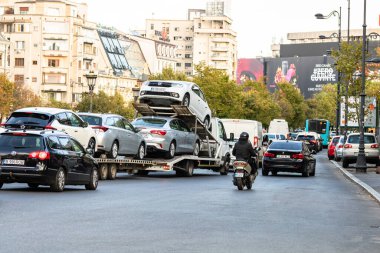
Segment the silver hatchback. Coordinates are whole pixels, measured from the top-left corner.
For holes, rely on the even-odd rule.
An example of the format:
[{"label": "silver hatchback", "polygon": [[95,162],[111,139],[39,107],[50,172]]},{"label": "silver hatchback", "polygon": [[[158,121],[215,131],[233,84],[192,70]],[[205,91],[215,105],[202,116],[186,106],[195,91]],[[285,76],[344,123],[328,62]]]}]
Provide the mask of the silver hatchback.
[{"label": "silver hatchback", "polygon": [[[347,139],[343,147],[343,151],[342,162],[343,168],[348,168],[350,163],[355,163],[357,159],[359,150],[359,141],[360,137],[359,133],[352,133],[347,136]],[[380,153],[379,150],[379,145],[377,142],[374,134],[366,133],[365,132],[364,136],[365,154],[367,163],[373,163],[380,166],[379,157]]]},{"label": "silver hatchback", "polygon": [[96,131],[97,147],[97,155],[104,153],[111,158],[115,158],[119,155],[131,155],[138,159],[143,159],[146,152],[146,143],[144,139],[136,129],[131,125],[129,121],[120,115],[112,114],[81,113],[77,114],[92,127]]},{"label": "silver hatchback", "polygon": [[152,117],[143,117],[137,118],[131,123],[135,128],[139,130],[144,137],[147,144],[148,152],[156,153],[158,151],[163,151],[166,155],[167,158],[173,158],[175,154],[189,154],[198,155],[200,148],[200,141],[198,136],[189,129],[185,122],[179,119],[167,117],[159,117],[156,116]]}]

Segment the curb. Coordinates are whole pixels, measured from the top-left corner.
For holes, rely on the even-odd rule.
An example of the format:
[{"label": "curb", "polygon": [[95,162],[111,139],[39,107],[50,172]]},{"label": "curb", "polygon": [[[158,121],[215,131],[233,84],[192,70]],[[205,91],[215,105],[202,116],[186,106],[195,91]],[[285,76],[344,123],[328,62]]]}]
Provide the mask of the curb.
[{"label": "curb", "polygon": [[336,161],[331,161],[347,178],[353,182],[358,185],[366,191],[371,197],[375,199],[375,201],[379,203],[380,205],[380,194],[367,184],[362,181],[346,170],[341,167]]}]

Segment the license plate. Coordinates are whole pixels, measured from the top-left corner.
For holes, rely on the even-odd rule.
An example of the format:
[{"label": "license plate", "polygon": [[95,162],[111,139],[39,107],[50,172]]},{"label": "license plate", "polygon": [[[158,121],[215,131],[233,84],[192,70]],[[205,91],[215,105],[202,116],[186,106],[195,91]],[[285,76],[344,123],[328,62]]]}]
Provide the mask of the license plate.
[{"label": "license plate", "polygon": [[152,86],[151,91],[162,92],[163,92],[167,89],[163,88],[159,88],[153,87]]},{"label": "license plate", "polygon": [[244,177],[244,173],[235,173],[234,176],[236,177],[240,177],[238,178]]},{"label": "license plate", "polygon": [[290,158],[290,156],[288,155],[277,155],[277,158]]},{"label": "license plate", "polygon": [[2,164],[5,165],[24,165],[25,163],[25,161],[23,160],[6,159],[5,159],[3,161],[2,159]]},{"label": "license plate", "polygon": [[[354,152],[354,155],[357,156],[358,156],[359,153],[358,152]],[[368,152],[365,152],[365,156],[368,156]]]}]

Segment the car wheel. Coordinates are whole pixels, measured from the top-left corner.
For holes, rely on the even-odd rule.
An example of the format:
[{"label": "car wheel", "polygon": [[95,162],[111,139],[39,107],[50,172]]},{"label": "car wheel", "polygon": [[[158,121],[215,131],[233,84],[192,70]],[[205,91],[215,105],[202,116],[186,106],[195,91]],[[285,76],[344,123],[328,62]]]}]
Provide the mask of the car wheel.
[{"label": "car wheel", "polygon": [[99,167],[98,171],[99,179],[102,180],[106,180],[107,178],[108,171],[108,167],[107,164],[101,164]]},{"label": "car wheel", "polygon": [[332,156],[328,156],[328,159],[331,160],[335,157]]},{"label": "car wheel", "polygon": [[264,176],[268,176],[269,175],[269,171],[263,168],[262,169],[262,175]]},{"label": "car wheel", "polygon": [[39,187],[39,184],[33,183],[28,183],[28,187],[33,188],[35,189]]},{"label": "car wheel", "polygon": [[377,160],[376,165],[376,166],[380,166],[380,160]]},{"label": "car wheel", "polygon": [[342,167],[344,168],[348,168],[349,167],[349,163],[348,160],[343,158],[342,163]]},{"label": "car wheel", "polygon": [[96,142],[94,138],[91,138],[89,141],[87,149],[90,149],[91,151],[91,155],[94,156],[95,154]]},{"label": "car wheel", "polygon": [[223,164],[220,169],[220,175],[228,175],[230,163],[230,158],[228,157],[226,157],[225,162],[224,160]]},{"label": "car wheel", "polygon": [[305,166],[304,164],[304,171],[302,172],[302,176],[305,177],[309,177],[310,176],[309,167],[310,169],[310,164],[306,164]]},{"label": "car wheel", "polygon": [[209,116],[206,116],[206,117],[203,123],[204,123],[204,126],[208,129],[210,129],[210,121]]},{"label": "car wheel", "polygon": [[90,179],[89,183],[85,185],[85,189],[88,190],[96,190],[98,185],[99,176],[98,175],[98,170],[95,168],[94,167],[90,175]]},{"label": "car wheel", "polygon": [[238,191],[239,190],[243,190],[244,185],[243,187],[243,185],[242,178],[237,178],[237,182],[236,180],[237,184]]},{"label": "car wheel", "polygon": [[140,143],[137,154],[136,154],[135,158],[139,160],[140,160],[144,159],[145,155],[145,147],[144,143]]},{"label": "car wheel", "polygon": [[188,107],[190,104],[190,98],[189,94],[186,94],[183,99],[182,104],[183,105]]},{"label": "car wheel", "polygon": [[316,164],[313,164],[313,170],[310,174],[310,176],[315,176],[316,168]]},{"label": "car wheel", "polygon": [[167,152],[167,158],[172,158],[174,157],[176,152],[176,148],[175,141],[172,141],[169,146],[169,150]]},{"label": "car wheel", "polygon": [[116,141],[114,141],[111,147],[110,153],[109,154],[110,158],[111,158],[115,159],[117,156],[119,151],[118,142]]},{"label": "car wheel", "polygon": [[53,184],[50,185],[50,189],[53,191],[58,192],[62,192],[64,189],[66,177],[65,173],[63,169],[64,168],[59,168],[54,179],[54,180]]},{"label": "car wheel", "polygon": [[194,156],[198,156],[200,151],[200,145],[199,141],[196,141],[193,153]]},{"label": "car wheel", "polygon": [[113,180],[116,179],[117,169],[117,165],[115,164],[111,164],[108,168],[108,172],[107,177],[109,180]]}]

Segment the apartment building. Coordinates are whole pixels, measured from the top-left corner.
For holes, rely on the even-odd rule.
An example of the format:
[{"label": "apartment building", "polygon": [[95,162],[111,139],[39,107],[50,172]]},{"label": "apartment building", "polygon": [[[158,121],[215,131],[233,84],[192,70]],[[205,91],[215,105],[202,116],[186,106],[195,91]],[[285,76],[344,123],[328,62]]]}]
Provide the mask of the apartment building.
[{"label": "apartment building", "polygon": [[235,73],[237,65],[237,48],[236,33],[231,29],[232,19],[225,14],[229,14],[227,1],[212,1],[207,3],[207,10],[197,9],[188,9],[188,16],[186,20],[154,19],[146,19],[145,35],[147,38],[169,42],[177,46],[176,55],[177,59],[176,70],[183,72],[189,76],[194,75],[194,65],[204,62],[213,67],[224,70],[231,78],[235,79]]},{"label": "apartment building", "polygon": [[83,92],[89,92],[85,76],[90,70],[98,74],[95,88],[95,92],[102,90],[111,95],[117,91],[122,93],[126,99],[132,99],[132,89],[137,83],[138,77],[133,75],[132,69],[125,57],[125,53],[120,44],[117,33],[108,31],[87,20],[87,5],[67,0],[46,1],[38,0],[23,1],[5,0],[0,2],[0,31],[10,43],[10,78],[17,84],[25,85],[44,99],[52,99],[69,103],[75,103],[80,101]]}]

